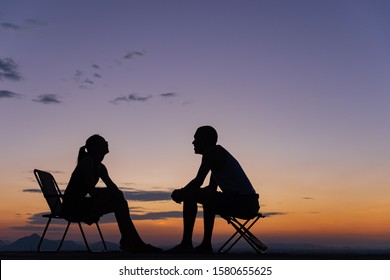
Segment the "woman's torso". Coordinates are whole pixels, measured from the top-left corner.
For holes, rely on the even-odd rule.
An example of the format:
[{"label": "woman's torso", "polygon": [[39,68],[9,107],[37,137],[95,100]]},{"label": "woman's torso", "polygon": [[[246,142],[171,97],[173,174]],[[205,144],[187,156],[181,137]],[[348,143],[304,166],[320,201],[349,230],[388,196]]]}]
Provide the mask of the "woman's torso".
[{"label": "woman's torso", "polygon": [[96,185],[99,180],[99,171],[101,163],[96,163],[91,156],[87,156],[79,162],[76,167],[72,174],[64,194],[64,201],[79,201],[83,199],[87,194],[91,194]]}]

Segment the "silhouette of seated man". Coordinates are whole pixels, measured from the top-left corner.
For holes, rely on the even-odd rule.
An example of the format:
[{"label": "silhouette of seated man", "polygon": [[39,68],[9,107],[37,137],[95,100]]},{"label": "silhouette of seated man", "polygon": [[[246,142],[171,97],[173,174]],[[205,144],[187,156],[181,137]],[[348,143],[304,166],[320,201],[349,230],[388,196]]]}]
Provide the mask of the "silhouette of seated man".
[{"label": "silhouette of seated man", "polygon": [[[99,220],[102,215],[114,212],[121,235],[120,246],[122,250],[134,252],[158,252],[160,249],[144,242],[139,235],[131,219],[127,202],[123,194],[109,176],[107,168],[102,163],[105,156],[109,151],[108,147],[108,143],[103,137],[95,134],[88,138],[85,146],[80,148],[78,156],[78,162],[76,167],[72,174],[64,194],[63,209],[64,215],[69,219],[76,219],[91,224]],[[95,188],[100,178],[105,184],[107,188]]]},{"label": "silhouette of seated man", "polygon": [[[198,128],[194,136],[193,144],[195,153],[202,155],[202,160],[198,171],[196,177],[192,180],[183,188],[174,190],[171,196],[174,201],[178,203],[183,202],[183,221],[184,227],[182,240],[180,244],[169,250],[171,252],[190,252],[209,253],[213,252],[211,241],[215,215],[240,217],[245,218],[251,217],[257,214],[259,209],[259,197],[239,163],[230,153],[217,143],[218,136],[216,130],[210,126],[203,126]],[[204,235],[203,240],[200,245],[193,249],[192,237],[197,211],[197,203],[203,204],[204,230]],[[201,188],[207,174],[211,171],[210,181],[208,186]],[[216,190],[219,187],[221,191]]]}]

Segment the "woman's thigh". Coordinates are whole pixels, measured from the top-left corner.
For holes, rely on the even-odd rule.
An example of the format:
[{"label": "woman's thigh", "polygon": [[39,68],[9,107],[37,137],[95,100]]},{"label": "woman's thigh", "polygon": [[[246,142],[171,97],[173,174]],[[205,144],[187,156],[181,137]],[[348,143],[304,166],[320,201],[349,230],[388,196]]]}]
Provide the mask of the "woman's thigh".
[{"label": "woman's thigh", "polygon": [[117,210],[120,205],[120,202],[114,196],[110,191],[110,190],[105,188],[101,188],[96,191],[91,199],[93,203],[93,206],[97,212],[101,215],[109,213],[114,212]]}]

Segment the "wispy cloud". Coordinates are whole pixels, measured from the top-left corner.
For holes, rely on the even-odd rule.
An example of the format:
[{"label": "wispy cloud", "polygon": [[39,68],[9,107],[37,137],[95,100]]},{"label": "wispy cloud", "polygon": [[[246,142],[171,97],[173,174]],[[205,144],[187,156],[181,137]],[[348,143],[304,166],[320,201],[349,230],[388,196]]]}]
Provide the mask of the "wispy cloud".
[{"label": "wispy cloud", "polygon": [[[10,230],[14,230],[29,231],[39,232],[42,231],[42,226],[32,226],[26,225],[28,226],[13,226],[9,227]],[[65,229],[61,228],[56,228],[54,227],[49,230],[56,231],[62,231]]]},{"label": "wispy cloud", "polygon": [[0,24],[0,28],[1,27],[5,29],[18,31],[19,30],[25,29],[22,26],[7,22],[4,22]]},{"label": "wispy cloud", "polygon": [[262,214],[266,217],[277,216],[278,216],[290,214],[287,212],[266,212]]},{"label": "wispy cloud", "polygon": [[302,199],[307,200],[312,200],[315,198],[311,197],[302,197]]},{"label": "wispy cloud", "polygon": [[[25,188],[27,189],[23,189],[22,192],[26,193],[41,194],[42,194],[42,191],[40,189],[36,188],[37,189]],[[60,186],[67,186],[67,183],[59,182],[56,183]],[[65,189],[60,189],[61,193],[64,193]],[[35,178],[34,180],[30,180],[33,182],[36,182]]]},{"label": "wispy cloud", "polygon": [[167,200],[171,200],[171,192],[165,191],[123,191],[125,198],[129,200],[142,201],[152,201]]},{"label": "wispy cloud", "polygon": [[17,93],[12,92],[7,90],[0,90],[0,98],[17,98],[21,97],[21,95]]},{"label": "wispy cloud", "polygon": [[75,82],[79,83],[83,74],[84,73],[80,70],[76,70],[74,74],[73,79]]},{"label": "wispy cloud", "polygon": [[[121,96],[109,101],[110,103],[117,104],[123,102],[144,102],[148,101],[152,98],[154,98],[153,95],[143,96],[139,96],[136,94],[131,94],[127,96]],[[166,92],[168,93],[163,93],[156,95],[162,98],[174,98],[178,96],[178,94],[174,92]]]},{"label": "wispy cloud", "polygon": [[[25,226],[39,225],[43,225],[47,223],[47,218],[41,216],[48,213],[49,211],[47,212],[42,212],[33,214],[29,217],[27,219],[27,225]],[[53,224],[65,224],[66,222],[65,220],[61,219],[53,219]],[[54,231],[54,228],[53,229]]]},{"label": "wispy cloud", "polygon": [[86,84],[94,85],[94,82],[93,81],[89,79],[85,79],[84,82]]},{"label": "wispy cloud", "polygon": [[[166,212],[152,212],[144,214],[131,214],[131,216],[133,220],[156,220],[172,218],[182,218],[183,214],[182,211],[168,211]],[[201,212],[200,210],[199,213]]]},{"label": "wispy cloud", "polygon": [[128,102],[128,98],[124,96],[120,97],[118,97],[108,102],[115,104],[117,104],[121,102]]},{"label": "wispy cloud", "polygon": [[23,192],[32,193],[40,193],[43,192],[39,189],[23,189]]},{"label": "wispy cloud", "polygon": [[[60,170],[44,170],[47,172],[54,174],[65,174],[65,172]],[[26,173],[32,174],[33,172],[33,170],[30,170],[26,171]]]},{"label": "wispy cloud", "polygon": [[38,19],[26,19],[25,22],[28,28],[29,27],[34,27],[47,26],[48,24],[48,22]]},{"label": "wispy cloud", "polygon": [[27,19],[22,23],[24,24],[17,24],[9,22],[4,22],[0,23],[0,27],[4,29],[6,29],[14,31],[18,31],[25,30],[30,28],[37,27],[47,26],[48,24],[47,22],[39,19]]},{"label": "wispy cloud", "polygon": [[[92,68],[96,70],[95,71],[101,70],[100,69],[101,67],[97,64],[92,64]],[[94,72],[93,75],[94,78],[100,78],[98,79],[102,78],[101,74],[96,72]]]},{"label": "wispy cloud", "polygon": [[62,103],[59,99],[57,95],[55,94],[44,94],[39,96],[35,99],[32,100],[35,102],[36,102],[44,104],[57,104]]},{"label": "wispy cloud", "polygon": [[152,95],[146,96],[139,96],[135,94],[131,94],[127,96],[118,97],[110,101],[112,103],[116,104],[122,102],[145,102],[152,98]]},{"label": "wispy cloud", "polygon": [[[81,89],[86,89],[90,88],[95,85],[96,80],[94,79],[101,79],[102,77],[99,73],[95,72],[90,74],[84,74],[87,72],[77,69],[74,73],[72,78],[75,83],[79,85],[77,86]],[[101,69],[99,68],[101,67],[96,64],[92,64],[92,68],[96,70]]]},{"label": "wispy cloud", "polygon": [[[129,189],[127,190],[122,188],[122,191],[126,199],[132,201],[140,201],[144,202],[153,201],[170,201],[171,199],[171,192],[169,191],[145,191],[133,190]],[[29,193],[41,193],[41,190],[37,188],[27,188],[22,190],[22,192]]]},{"label": "wispy cloud", "polygon": [[178,94],[174,92],[169,92],[167,93],[163,93],[159,95],[164,98],[169,98],[176,97]]},{"label": "wispy cloud", "polygon": [[[182,218],[182,211],[174,211],[158,212],[154,212],[140,213],[140,211],[135,211],[132,209],[130,209],[130,213],[132,220],[162,220],[172,218]],[[43,225],[47,223],[47,218],[41,216],[48,213],[46,211],[41,213],[36,213],[31,215],[27,220],[27,225],[19,227],[13,227],[14,230],[21,229],[25,229],[29,227],[33,227],[37,225]],[[100,224],[105,223],[111,223],[116,222],[115,215],[103,215],[99,222]],[[61,219],[53,219],[52,224],[66,224],[66,221]],[[202,211],[198,211],[198,215],[202,215]]]},{"label": "wispy cloud", "polygon": [[0,59],[0,80],[5,80],[18,81],[22,80],[22,77],[18,71],[18,66],[14,60],[10,58],[6,58],[4,59]]},{"label": "wispy cloud", "polygon": [[147,52],[143,50],[141,51],[131,51],[126,54],[123,58],[126,59],[132,59],[136,57],[144,56],[146,53]]},{"label": "wispy cloud", "polygon": [[140,102],[144,102],[148,100],[153,96],[149,95],[151,96],[140,97],[135,94],[131,94],[128,96],[128,100],[131,101]]}]

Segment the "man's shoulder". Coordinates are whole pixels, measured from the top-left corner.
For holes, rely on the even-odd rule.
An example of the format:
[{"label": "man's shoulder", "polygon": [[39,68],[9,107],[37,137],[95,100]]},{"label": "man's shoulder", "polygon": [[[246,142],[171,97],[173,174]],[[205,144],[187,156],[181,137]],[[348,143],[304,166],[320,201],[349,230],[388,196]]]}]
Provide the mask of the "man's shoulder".
[{"label": "man's shoulder", "polygon": [[221,145],[216,145],[211,147],[210,147],[204,155],[204,160],[209,163],[212,169],[217,169],[222,168],[226,161],[228,153]]}]

